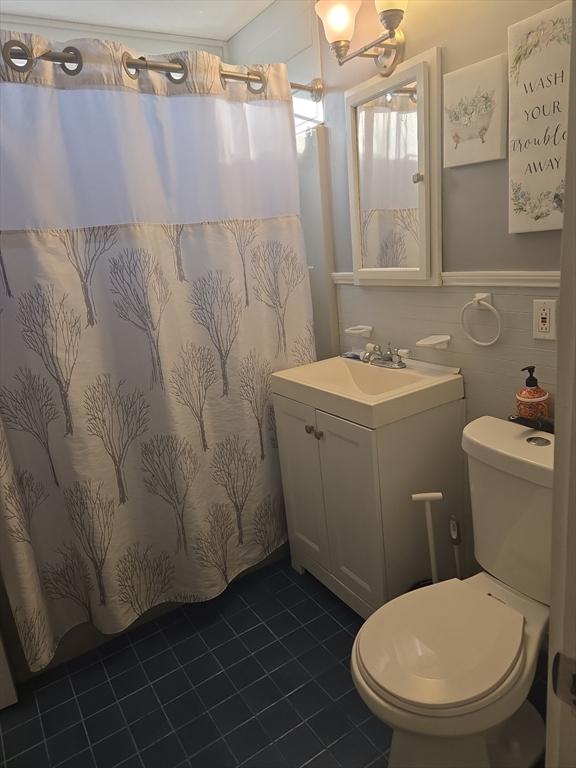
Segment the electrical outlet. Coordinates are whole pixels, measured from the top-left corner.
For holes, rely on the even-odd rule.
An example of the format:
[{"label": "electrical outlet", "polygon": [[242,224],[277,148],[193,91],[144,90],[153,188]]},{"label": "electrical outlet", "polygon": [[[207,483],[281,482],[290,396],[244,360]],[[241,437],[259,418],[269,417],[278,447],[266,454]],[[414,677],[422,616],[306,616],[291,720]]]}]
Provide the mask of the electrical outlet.
[{"label": "electrical outlet", "polygon": [[554,340],[557,338],[556,321],[557,299],[539,299],[533,301],[533,338]]}]

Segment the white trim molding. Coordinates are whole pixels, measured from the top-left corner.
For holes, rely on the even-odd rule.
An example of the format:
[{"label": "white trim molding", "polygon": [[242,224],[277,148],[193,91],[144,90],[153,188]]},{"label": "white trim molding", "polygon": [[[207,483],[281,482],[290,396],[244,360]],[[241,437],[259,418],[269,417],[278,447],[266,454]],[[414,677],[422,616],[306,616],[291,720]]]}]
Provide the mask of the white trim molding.
[{"label": "white trim molding", "polygon": [[560,288],[560,271],[513,271],[495,270],[491,271],[442,272],[442,285],[453,286],[460,286],[529,287]]},{"label": "white trim molding", "polygon": [[[509,287],[544,288],[560,288],[560,271],[511,271],[497,270],[495,271],[484,271],[442,272],[442,285],[447,286]],[[354,272],[333,272],[331,276],[335,285],[354,285]]]},{"label": "white trim molding", "polygon": [[354,285],[354,276],[353,272],[332,272],[331,276],[333,283],[337,285]]},{"label": "white trim molding", "polygon": [[[442,248],[441,244],[442,232],[441,199],[442,192],[441,133],[442,116],[441,103],[441,48],[434,47],[402,63],[385,82],[380,75],[345,91],[346,138],[352,255],[355,285],[438,285],[440,281]],[[412,180],[417,185],[418,233],[418,263],[410,267],[385,268],[364,266],[362,256],[362,232],[360,205],[360,175],[358,140],[358,109],[367,102],[382,96],[387,92],[411,83],[417,83],[417,171]]]}]

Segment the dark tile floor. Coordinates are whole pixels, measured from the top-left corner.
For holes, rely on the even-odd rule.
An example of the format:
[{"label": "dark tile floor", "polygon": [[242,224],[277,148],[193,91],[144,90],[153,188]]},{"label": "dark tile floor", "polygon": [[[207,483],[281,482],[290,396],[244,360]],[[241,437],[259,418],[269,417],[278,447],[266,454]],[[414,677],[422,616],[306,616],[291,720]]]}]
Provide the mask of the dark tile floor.
[{"label": "dark tile floor", "polygon": [[[286,560],[238,580],[225,594],[208,603],[178,608],[158,620],[121,635],[99,649],[44,674],[20,689],[20,703],[0,712],[0,762],[8,768],[213,768],[366,768],[386,768],[392,731],[371,715],[354,690],[348,665],[352,642],[362,620],[311,576],[295,574]],[[542,713],[545,706],[545,680],[539,672],[530,697]]]},{"label": "dark tile floor", "polygon": [[371,715],[354,690],[348,667],[351,646],[361,619],[313,578],[296,574],[286,560],[238,580],[226,593],[211,602],[179,608],[157,620],[121,635],[97,650],[38,677],[20,689],[20,703],[0,712],[1,761],[8,768],[115,768],[224,768],[240,766],[247,768],[355,768],[386,767],[391,731]]}]

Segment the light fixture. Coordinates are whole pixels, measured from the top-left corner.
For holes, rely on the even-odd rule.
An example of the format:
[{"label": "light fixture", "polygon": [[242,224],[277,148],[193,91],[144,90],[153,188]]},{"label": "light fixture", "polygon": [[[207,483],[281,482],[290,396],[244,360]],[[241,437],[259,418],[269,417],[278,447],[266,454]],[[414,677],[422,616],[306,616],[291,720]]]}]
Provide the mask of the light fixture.
[{"label": "light fixture", "polygon": [[407,0],[375,0],[375,6],[381,22],[384,27],[389,31],[396,30],[402,22],[407,4]]},{"label": "light fixture", "polygon": [[347,55],[354,32],[356,15],[361,5],[361,0],[318,0],[315,5],[315,11],[322,21],[325,35],[329,44],[339,61]]},{"label": "light fixture", "polygon": [[350,46],[354,31],[356,16],[361,5],[361,0],[316,0],[315,11],[322,21],[326,38],[340,66],[357,57],[368,57],[373,59],[380,73],[384,76],[389,76],[403,59],[404,51],[404,34],[400,28],[408,0],[375,0],[375,7],[380,20],[386,31],[373,41],[350,53]]}]

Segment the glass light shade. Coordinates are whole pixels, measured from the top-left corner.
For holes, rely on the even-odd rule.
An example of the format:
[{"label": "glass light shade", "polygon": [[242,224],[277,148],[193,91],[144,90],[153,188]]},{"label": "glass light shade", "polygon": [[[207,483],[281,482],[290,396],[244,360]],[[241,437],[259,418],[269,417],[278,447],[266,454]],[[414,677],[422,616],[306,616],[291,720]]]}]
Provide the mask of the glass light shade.
[{"label": "glass light shade", "polygon": [[375,0],[375,7],[378,14],[392,10],[399,10],[405,12],[406,10],[408,0]]},{"label": "glass light shade", "polygon": [[396,31],[402,22],[404,17],[404,13],[407,5],[407,0],[375,0],[375,7],[381,22],[388,32],[391,38],[396,37]]},{"label": "glass light shade", "polygon": [[315,12],[322,21],[326,38],[329,44],[342,40],[349,41],[352,39],[354,33],[355,21],[356,16],[361,5],[361,0],[318,0],[315,5]]}]

